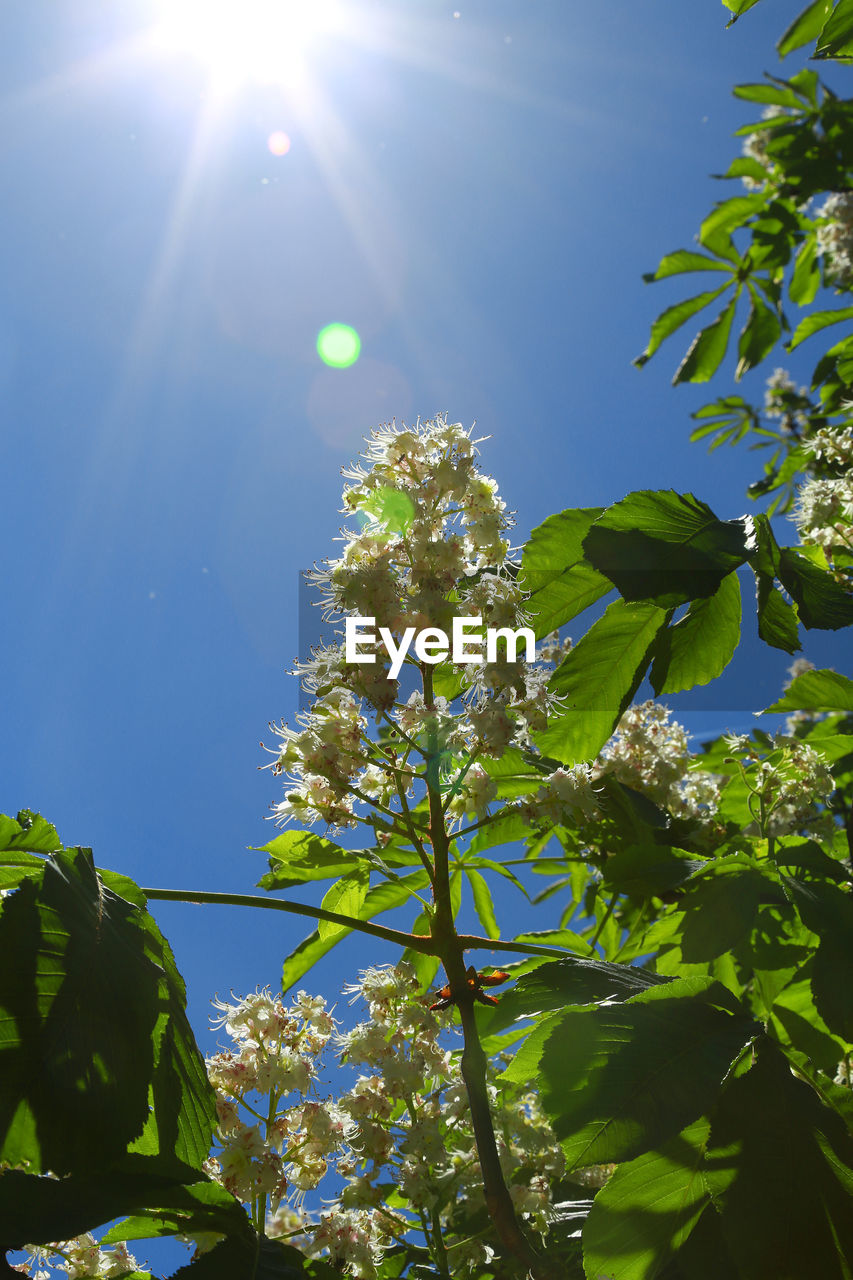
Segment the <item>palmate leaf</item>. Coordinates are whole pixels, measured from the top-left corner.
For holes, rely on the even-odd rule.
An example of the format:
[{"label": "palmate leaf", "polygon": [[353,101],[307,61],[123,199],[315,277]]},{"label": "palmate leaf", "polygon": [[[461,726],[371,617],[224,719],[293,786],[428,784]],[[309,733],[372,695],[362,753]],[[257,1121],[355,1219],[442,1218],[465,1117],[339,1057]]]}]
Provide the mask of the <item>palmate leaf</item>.
[{"label": "palmate leaf", "polygon": [[633,362],[636,367],[640,368],[649,361],[665,340],[680,328],[693,316],[720,297],[729,286],[728,282],[715,290],[704,292],[666,308],[652,324],[649,341],[645,349]]},{"label": "palmate leaf", "polygon": [[835,310],[814,312],[804,318],[796,328],[792,337],[787,345],[787,350],[792,351],[813,334],[825,328],[845,320],[853,319],[853,306]]},{"label": "palmate leaf", "polygon": [[778,576],[785,589],[797,604],[799,618],[807,629],[836,630],[853,624],[853,592],[841,585],[827,569],[821,569],[799,551],[793,548],[781,548]]},{"label": "palmate leaf", "polygon": [[[377,915],[405,904],[411,899],[413,893],[425,888],[429,883],[426,870],[414,872],[391,882],[379,885],[368,891],[355,918],[362,920],[371,920]],[[322,938],[317,929],[300,942],[284,961],[282,980],[282,992],[286,992],[308,972],[323,956],[353,931],[343,928],[338,932]]]},{"label": "palmate leaf", "polygon": [[140,911],[104,887],[98,879],[88,851],[59,851],[46,863],[42,882],[25,881],[0,913],[0,1032],[0,1160],[58,1174],[101,1168],[122,1156],[128,1144],[141,1134],[149,1115],[148,1096],[154,1065],[153,1035],[158,1017],[160,972],[147,954]]},{"label": "palmate leaf", "polygon": [[339,1280],[341,1273],[320,1259],[310,1260],[298,1250],[280,1241],[259,1237],[251,1230],[239,1237],[232,1236],[172,1274],[171,1280],[235,1280],[293,1280]]},{"label": "palmate leaf", "polygon": [[836,1112],[823,1105],[810,1087],[795,1077],[783,1054],[764,1038],[759,1044],[757,1061],[750,1070],[731,1081],[714,1112],[704,1174],[719,1214],[722,1230],[743,1280],[801,1280],[807,1276],[820,1276],[822,1280],[850,1280],[849,1261],[853,1254],[853,1142]]},{"label": "palmate leaf", "polygon": [[[533,1055],[525,1044],[520,1052],[523,1070],[530,1070],[537,1055],[542,1104],[563,1147],[569,1169],[600,1162],[629,1160],[668,1141],[710,1109],[734,1060],[756,1032],[758,1026],[739,1009],[728,990],[707,978],[681,978],[668,984],[653,987],[621,1004],[609,1003],[593,1009],[573,1009],[547,1018],[540,1044],[533,1034]],[[506,1075],[517,1079],[514,1063]]]},{"label": "palmate leaf", "polygon": [[501,996],[500,1003],[488,1017],[488,1027],[490,1032],[509,1026],[513,1022],[574,1005],[607,1000],[624,1000],[670,980],[647,970],[572,956],[542,963],[532,973],[526,974]]},{"label": "palmate leaf", "polygon": [[741,15],[745,13],[757,4],[760,0],[722,0],[725,7],[731,11],[733,15],[728,24],[732,25]]},{"label": "palmate leaf", "polygon": [[592,759],[603,746],[640,684],[654,643],[668,616],[665,610],[654,605],[615,600],[569,653],[550,681],[552,690],[566,701],[566,710],[559,718],[555,717],[545,731],[533,735],[542,754],[566,763]]},{"label": "palmate leaf", "polygon": [[270,870],[258,883],[258,887],[270,890],[285,888],[303,882],[326,879],[345,875],[354,869],[357,854],[311,832],[295,830],[284,832],[257,851],[269,854]]},{"label": "palmate leaf", "polygon": [[750,285],[751,305],[748,317],[738,341],[738,361],[735,372],[735,380],[740,381],[744,374],[764,360],[779,339],[781,332],[781,320],[775,309],[763,302],[756,289]]},{"label": "palmate leaf", "polygon": [[660,1268],[688,1237],[708,1202],[708,1193],[702,1177],[702,1167],[710,1124],[702,1117],[664,1146],[620,1166],[595,1198],[583,1231],[584,1271],[589,1280],[597,1280],[604,1274],[611,1280],[649,1280],[660,1273]]}]

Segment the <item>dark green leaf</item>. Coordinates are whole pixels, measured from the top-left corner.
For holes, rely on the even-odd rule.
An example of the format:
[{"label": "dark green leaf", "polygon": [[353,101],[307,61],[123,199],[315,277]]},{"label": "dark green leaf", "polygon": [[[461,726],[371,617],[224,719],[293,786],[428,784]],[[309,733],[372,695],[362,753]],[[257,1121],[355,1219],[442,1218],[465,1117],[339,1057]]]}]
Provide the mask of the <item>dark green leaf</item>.
[{"label": "dark green leaf", "polygon": [[630,847],[612,854],[607,859],[604,870],[604,882],[608,887],[633,897],[645,898],[666,893],[690,880],[692,876],[706,865],[705,861],[692,856],[684,851],[653,844]]},{"label": "dark green leaf", "polygon": [[651,604],[631,604],[617,599],[569,653],[552,678],[552,690],[566,700],[566,711],[550,723],[548,729],[534,736],[542,753],[564,763],[592,759],[610,735],[622,713],[629,704],[643,677],[651,648],[661,627],[666,624],[667,612]]},{"label": "dark green leaf", "polygon": [[717,204],[712,212],[703,222],[699,234],[699,241],[707,247],[709,237],[712,244],[714,235],[720,231],[729,232],[743,225],[754,215],[765,208],[767,196],[762,192],[749,195],[732,197]]},{"label": "dark green leaf", "polygon": [[664,986],[652,987],[625,1003],[559,1014],[546,1040],[539,1065],[543,1106],[561,1143],[570,1169],[599,1162],[627,1160],[661,1145],[709,1110],[732,1063],[756,1030],[751,1018],[732,1013],[732,995],[718,983],[705,979],[683,978]]},{"label": "dark green leaf", "polygon": [[730,1082],[713,1116],[706,1166],[706,1179],[720,1216],[723,1234],[745,1280],[801,1280],[808,1275],[828,1280],[849,1280],[848,1260],[853,1257],[853,1144],[837,1114],[821,1104],[811,1087],[795,1077],[783,1055],[769,1041],[761,1044],[756,1065]]},{"label": "dark green leaf", "polygon": [[763,641],[792,655],[801,648],[796,607],[786,600],[774,585],[772,576],[756,570],[758,623],[758,634]]},{"label": "dark green leaf", "polygon": [[786,879],[785,884],[804,924],[821,938],[813,961],[811,985],[816,1007],[829,1028],[849,1043],[853,1042],[853,897],[833,884],[814,881],[808,884],[792,879]]},{"label": "dark green leaf", "polygon": [[709,597],[693,601],[683,619],[660,633],[650,674],[650,680],[656,695],[677,692],[706,684],[719,676],[731,660],[740,638],[741,598],[737,573],[733,572],[722,579],[715,593]]},{"label": "dark green leaf", "polygon": [[797,604],[799,616],[806,628],[834,630],[853,624],[853,593],[840,584],[829,570],[819,568],[803,554],[792,548],[781,548],[779,577],[783,586]]},{"label": "dark green leaf", "polygon": [[699,332],[687,352],[673,379],[674,386],[686,382],[704,382],[709,380],[718,369],[726,353],[731,329],[736,307],[736,296],[712,323]]},{"label": "dark green leaf", "polygon": [[707,1203],[708,1195],[702,1177],[702,1164],[710,1126],[706,1119],[699,1119],[660,1149],[649,1152],[619,1167],[595,1198],[583,1231],[584,1263],[587,1277],[594,1280],[606,1275],[609,1280],[649,1280],[688,1237]]},{"label": "dark green leaf", "polygon": [[148,1093],[154,1065],[152,1037],[158,1017],[159,970],[146,953],[146,938],[139,909],[111,892],[98,879],[90,857],[80,850],[56,853],[46,865],[42,885],[26,882],[4,906],[0,922],[0,1067],[4,1085],[0,1101],[0,1160],[54,1173],[100,1169],[123,1154],[129,1142],[140,1135],[148,1117]]},{"label": "dark green leaf", "polygon": [[682,958],[687,963],[706,962],[733,949],[751,930],[760,900],[769,883],[760,872],[752,868],[729,864],[724,867],[715,866],[712,874],[702,875],[681,901],[685,914],[681,943]]},{"label": "dark green leaf", "polygon": [[489,1019],[489,1031],[493,1032],[511,1024],[549,1011],[563,1009],[567,1006],[603,1001],[623,1001],[649,988],[670,981],[647,970],[590,959],[568,956],[564,959],[546,962],[524,976],[500,997],[500,1004]]},{"label": "dark green leaf", "polygon": [[743,563],[751,549],[747,521],[720,521],[709,507],[691,494],[678,494],[672,490],[636,491],[607,509],[592,526],[583,543],[589,561],[615,585],[625,600],[636,601],[654,599],[664,607],[715,594],[723,578]]}]

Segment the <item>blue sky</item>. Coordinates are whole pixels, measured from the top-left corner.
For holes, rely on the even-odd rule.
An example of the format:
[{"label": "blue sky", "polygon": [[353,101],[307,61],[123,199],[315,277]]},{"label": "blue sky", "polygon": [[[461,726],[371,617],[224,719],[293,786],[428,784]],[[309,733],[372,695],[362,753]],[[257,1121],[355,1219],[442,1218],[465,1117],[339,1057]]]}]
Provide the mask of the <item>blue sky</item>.
[{"label": "blue sky", "polygon": [[[730,189],[710,180],[740,149],[731,132],[751,117],[730,86],[779,69],[772,43],[803,2],[762,4],[729,31],[716,0],[581,3],[570,0],[343,0],[345,28],[313,40],[301,80],[287,91],[246,81],[224,95],[197,58],[157,47],[147,37],[159,11],[153,0],[33,0],[5,12],[0,116],[5,182],[5,230],[0,245],[0,470],[4,478],[0,528],[7,618],[0,641],[3,810],[34,807],[55,823],[66,842],[94,845],[96,860],[148,884],[251,892],[266,860],[245,850],[274,835],[264,816],[280,793],[258,745],[270,720],[294,715],[296,683],[284,673],[298,650],[298,573],[335,549],[341,469],[370,425],[443,411],[491,436],[482,459],[518,516],[519,539],[555,509],[610,502],[639,487],[692,489],[726,519],[743,513],[757,461],[741,451],[707,455],[688,441],[689,411],[712,397],[706,387],[672,389],[668,382],[688,339],[674,338],[642,373],[631,367],[656,313],[683,294],[680,282],[648,288],[640,280],[665,251],[688,244],[706,211]],[[156,911],[188,979],[193,1020],[203,1036],[210,995],[279,981],[281,960],[307,929],[278,915],[157,904]],[[324,368],[314,350],[318,328],[338,320],[362,334],[362,358],[348,371]],[[332,997],[354,968],[389,954],[349,942],[317,971],[316,985]],[[272,156],[267,139],[277,129],[290,136],[288,154]],[[757,398],[773,364],[744,385]],[[810,351],[790,369],[806,381]]]}]

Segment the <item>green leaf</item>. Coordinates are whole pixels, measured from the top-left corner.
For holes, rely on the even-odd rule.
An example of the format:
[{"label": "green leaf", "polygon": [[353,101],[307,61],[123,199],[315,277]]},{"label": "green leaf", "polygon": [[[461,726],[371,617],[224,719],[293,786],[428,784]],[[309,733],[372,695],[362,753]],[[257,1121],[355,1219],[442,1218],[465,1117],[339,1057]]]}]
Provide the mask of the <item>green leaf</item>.
[{"label": "green leaf", "polygon": [[310,1260],[298,1250],[279,1241],[256,1236],[253,1231],[221,1242],[172,1274],[170,1280],[238,1280],[292,1280],[339,1280],[340,1272],[322,1260]]},{"label": "green leaf", "polygon": [[732,197],[717,204],[710,214],[702,223],[699,234],[699,241],[708,247],[708,239],[713,245],[715,235],[721,231],[729,233],[734,229],[742,226],[754,215],[765,208],[768,197],[762,192],[749,195]]},{"label": "green leaf", "polygon": [[[358,919],[369,888],[369,871],[365,868],[358,868],[342,878],[330,887],[324,896],[321,905],[324,909]],[[334,922],[319,920],[318,931],[320,939],[326,940],[349,931],[346,926]]]},{"label": "green leaf", "polygon": [[724,6],[732,12],[733,16],[728,25],[732,25],[739,17],[757,4],[759,0],[722,0]]},{"label": "green leaf", "polygon": [[702,1176],[702,1164],[710,1126],[705,1118],[698,1120],[658,1150],[649,1152],[619,1167],[595,1199],[583,1231],[584,1268],[588,1280],[596,1280],[605,1275],[611,1280],[649,1280],[688,1237],[709,1199]]},{"label": "green leaf", "polygon": [[689,348],[681,364],[673,377],[673,385],[688,382],[704,382],[710,380],[719,367],[726,353],[736,307],[736,296],[712,323],[699,332]]},{"label": "green leaf", "polygon": [[656,645],[654,662],[650,674],[650,680],[656,695],[678,692],[708,683],[719,676],[731,660],[740,638],[741,598],[737,573],[733,572],[722,579],[715,593],[709,597],[693,601],[684,617],[661,632]]},{"label": "green leaf", "polygon": [[777,44],[777,50],[781,59],[812,40],[816,40],[831,10],[833,0],[814,0],[794,20],[784,32]]},{"label": "green leaf", "polygon": [[803,554],[792,548],[782,548],[778,575],[783,586],[797,604],[799,616],[806,628],[834,630],[853,624],[853,593],[840,584],[828,569],[820,569]]},{"label": "green leaf", "polygon": [[551,516],[534,529],[523,551],[519,586],[530,594],[524,608],[537,637],[541,637],[556,629],[598,600],[610,590],[610,583],[583,561],[582,541],[594,519],[602,513],[602,507],[578,509],[570,509]]},{"label": "green leaf", "polygon": [[702,293],[666,308],[652,324],[648,343],[645,349],[632,363],[639,368],[649,361],[665,340],[685,324],[687,320],[721,296],[730,283],[727,282],[718,289]]},{"label": "green leaf", "polygon": [[751,930],[759,903],[769,884],[761,872],[751,867],[740,865],[745,859],[737,862],[713,866],[711,873],[702,875],[681,901],[685,914],[681,942],[682,959],[687,963],[703,963],[734,949]]},{"label": "green leaf", "polygon": [[680,249],[666,255],[662,259],[655,272],[644,274],[643,278],[646,284],[679,274],[692,272],[712,270],[730,272],[730,266],[708,255],[688,250]]},{"label": "green leaf", "polygon": [[150,1193],[150,1205],[130,1218],[125,1218],[109,1229],[100,1240],[103,1245],[111,1245],[124,1241],[155,1238],[166,1235],[211,1232],[226,1234],[246,1233],[249,1224],[243,1208],[233,1195],[218,1184],[207,1181],[174,1188],[166,1194],[162,1191]]},{"label": "green leaf", "polygon": [[639,604],[618,600],[613,602],[569,653],[550,681],[552,690],[566,700],[567,710],[543,732],[533,735],[543,754],[565,763],[592,759],[607,740],[642,680],[652,646],[668,615],[665,610],[650,604]]},{"label": "green leaf", "polygon": [[583,543],[586,555],[595,568],[612,581],[626,601],[653,600],[668,606],[715,594],[723,578],[744,562],[751,548],[747,521],[720,521],[706,504],[690,494],[679,494],[671,490],[643,490],[632,493],[606,510],[593,525]]},{"label": "green leaf", "polygon": [[[59,1179],[29,1174],[19,1170],[4,1170],[0,1183],[0,1249],[24,1248],[28,1243],[39,1244],[72,1238],[105,1222],[128,1213],[145,1213],[145,1220],[154,1221],[159,1217],[197,1224],[197,1228],[229,1232],[245,1228],[247,1221],[241,1206],[227,1191],[212,1182],[190,1182],[188,1186],[150,1172],[138,1172],[117,1169],[88,1175],[75,1175]],[[102,1240],[107,1244],[126,1239],[141,1238],[141,1231],[125,1235],[120,1224],[106,1233]],[[159,1234],[155,1229],[147,1235]]]},{"label": "green leaf", "polygon": [[706,862],[684,851],[652,844],[648,845],[638,845],[617,851],[608,857],[604,869],[604,882],[607,887],[633,897],[642,899],[667,893],[690,880],[695,874],[706,866]]},{"label": "green leaf", "polygon": [[[357,919],[370,920],[377,915],[405,904],[411,899],[413,893],[427,886],[429,882],[426,870],[413,872],[394,881],[378,885],[369,890],[357,914]],[[318,929],[303,939],[284,961],[282,980],[282,992],[286,992],[297,982],[326,954],[343,938],[352,931],[343,928],[340,932],[321,938]]]},{"label": "green leaf", "polygon": [[726,989],[708,979],[682,978],[664,986],[654,986],[623,1004],[610,1004],[588,1010],[570,1010],[557,1019],[545,1043],[539,1066],[543,1107],[564,1149],[569,1169],[600,1162],[628,1160],[663,1144],[710,1109],[733,1062],[757,1028],[750,1018],[730,1012],[733,998]]},{"label": "green leaf", "polygon": [[853,306],[836,310],[815,312],[805,317],[796,328],[792,337],[786,346],[789,351],[793,351],[804,341],[815,333],[834,324],[853,318]]},{"label": "green leaf", "polygon": [[853,1255],[853,1143],[836,1113],[821,1104],[811,1087],[795,1077],[783,1055],[771,1043],[763,1041],[754,1067],[731,1081],[715,1111],[707,1154],[705,1177],[720,1217],[722,1231],[744,1280],[796,1280],[811,1275],[826,1280],[850,1280],[848,1261]]},{"label": "green leaf", "polygon": [[500,1003],[489,1021],[489,1032],[495,1031],[516,1022],[571,1005],[585,1004],[600,1001],[623,1001],[649,988],[670,981],[648,970],[572,956],[541,964],[532,972],[524,975],[512,988],[501,995]]},{"label": "green leaf", "polygon": [[763,361],[779,339],[781,332],[781,323],[776,311],[761,300],[756,290],[751,290],[751,305],[748,317],[738,341],[738,361],[734,377],[738,382],[745,373]]},{"label": "green leaf", "polygon": [[486,936],[492,939],[500,938],[500,930],[495,915],[491,893],[484,877],[477,871],[466,867],[465,871],[468,877],[472,892],[476,912]]},{"label": "green leaf", "polygon": [[839,0],[830,17],[821,30],[814,56],[820,58],[844,58],[853,57],[853,0]]},{"label": "green leaf", "polygon": [[39,815],[28,811],[21,811],[16,820],[6,815],[0,815],[0,853],[24,851],[37,854],[48,854],[62,847],[62,843],[54,827]]},{"label": "green leaf", "polygon": [[813,960],[811,984],[816,1008],[830,1029],[849,1043],[853,1043],[853,897],[834,885],[824,882],[805,883],[787,877],[784,882],[804,924],[821,938]]},{"label": "green leaf", "polygon": [[807,671],[796,677],[779,700],[766,709],[766,713],[800,710],[821,711],[840,711],[853,712],[853,680],[832,670],[822,669]]},{"label": "green leaf", "polygon": [[358,853],[344,849],[333,842],[310,832],[293,830],[283,833],[257,851],[269,854],[270,870],[258,883],[258,887],[270,890],[286,888],[299,883],[348,875],[353,869]]},{"label": "green leaf", "polygon": [[760,638],[770,645],[792,655],[801,649],[796,606],[785,600],[779,591],[774,585],[772,576],[756,570],[758,623],[758,633]]},{"label": "green leaf", "polygon": [[794,268],[789,285],[789,295],[792,301],[801,306],[809,305],[814,299],[821,282],[820,272],[817,256],[817,244],[816,235],[812,234],[802,244],[797,254]]},{"label": "green leaf", "polygon": [[769,82],[758,82],[736,85],[732,91],[735,97],[749,101],[765,104],[773,104],[801,110],[802,102],[796,93],[782,84]]},{"label": "green leaf", "polygon": [[143,1129],[149,1114],[148,1096],[154,1065],[153,1035],[158,1015],[159,970],[148,957],[140,911],[99,883],[90,855],[77,850],[57,853],[46,864],[42,885],[27,881],[4,905],[0,922],[0,1070],[5,1085],[0,1098],[0,1161],[61,1174],[80,1169],[93,1172],[118,1158]]}]

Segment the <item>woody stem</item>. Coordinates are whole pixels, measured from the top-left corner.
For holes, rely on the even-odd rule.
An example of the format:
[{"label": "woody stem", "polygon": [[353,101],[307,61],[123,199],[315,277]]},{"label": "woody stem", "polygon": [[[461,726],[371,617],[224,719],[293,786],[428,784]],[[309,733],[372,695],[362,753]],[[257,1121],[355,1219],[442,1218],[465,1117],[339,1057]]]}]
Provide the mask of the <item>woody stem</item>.
[{"label": "woody stem", "polygon": [[[466,1089],[483,1182],[486,1205],[503,1248],[520,1261],[535,1280],[552,1280],[547,1264],[532,1248],[519,1224],[501,1166],[487,1091],[487,1059],[480,1040],[474,1012],[474,990],[467,981],[463,942],[456,930],[450,892],[449,841],[438,777],[433,772],[430,763],[438,758],[438,744],[433,733],[429,745],[427,768],[427,784],[431,841],[434,861],[434,886],[435,908],[431,921],[431,937],[446,971],[452,999],[459,1009],[464,1041],[461,1070]],[[424,663],[421,667],[425,705],[429,708],[435,707],[431,668]]]}]

